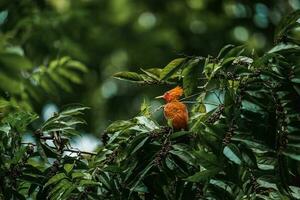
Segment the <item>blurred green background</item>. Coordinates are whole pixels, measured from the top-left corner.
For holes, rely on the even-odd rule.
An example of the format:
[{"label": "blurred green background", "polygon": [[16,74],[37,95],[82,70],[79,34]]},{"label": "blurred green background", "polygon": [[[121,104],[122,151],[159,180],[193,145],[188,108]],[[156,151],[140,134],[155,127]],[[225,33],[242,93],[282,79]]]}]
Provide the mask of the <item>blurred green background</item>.
[{"label": "blurred green background", "polygon": [[12,45],[22,46],[25,54],[36,66],[47,63],[52,59],[68,56],[85,64],[89,69],[89,73],[85,74],[83,85],[74,85],[72,93],[61,92],[58,96],[47,95],[47,101],[34,104],[36,112],[45,116],[63,105],[71,103],[80,103],[93,108],[85,115],[88,123],[87,130],[99,136],[105,127],[111,122],[118,119],[127,119],[139,112],[140,105],[146,97],[150,99],[152,105],[158,107],[161,102],[154,101],[153,97],[162,93],[167,88],[157,87],[137,86],[119,81],[112,78],[113,74],[120,71],[136,71],[140,68],[157,67],[162,67],[172,59],[185,55],[216,55],[220,48],[227,44],[246,44],[262,52],[270,47],[273,43],[273,35],[275,27],[283,15],[300,8],[300,0],[242,0],[238,1],[230,0],[135,0],[4,0],[0,0],[0,11],[8,11],[8,15],[5,21],[0,23],[0,35],[2,40],[7,40]]}]

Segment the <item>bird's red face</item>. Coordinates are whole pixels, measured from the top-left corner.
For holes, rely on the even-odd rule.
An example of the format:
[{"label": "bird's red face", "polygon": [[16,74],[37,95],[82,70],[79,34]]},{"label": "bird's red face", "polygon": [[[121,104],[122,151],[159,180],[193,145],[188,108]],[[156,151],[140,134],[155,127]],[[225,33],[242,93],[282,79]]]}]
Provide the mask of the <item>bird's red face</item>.
[{"label": "bird's red face", "polygon": [[168,91],[163,95],[163,97],[166,101],[167,102],[171,102],[175,100],[178,100],[183,94],[183,89],[180,87],[179,86],[175,87],[175,88]]}]

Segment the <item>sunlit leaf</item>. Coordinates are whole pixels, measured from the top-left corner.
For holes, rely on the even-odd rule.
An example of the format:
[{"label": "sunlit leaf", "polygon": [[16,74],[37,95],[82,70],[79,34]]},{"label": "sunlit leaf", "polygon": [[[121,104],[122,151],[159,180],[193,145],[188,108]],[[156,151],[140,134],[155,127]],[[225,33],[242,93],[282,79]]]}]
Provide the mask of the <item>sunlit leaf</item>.
[{"label": "sunlit leaf", "polygon": [[235,145],[231,144],[230,144],[226,146],[225,145],[223,152],[224,155],[230,160],[239,165],[242,163],[240,153],[238,149]]},{"label": "sunlit leaf", "polygon": [[70,173],[74,166],[74,163],[70,164],[66,164],[65,163],[64,168],[67,173]]},{"label": "sunlit leaf", "polygon": [[133,82],[142,83],[144,82],[144,80],[142,76],[134,72],[119,72],[115,74],[114,73],[114,78],[121,79],[119,80],[124,80]]},{"label": "sunlit leaf", "polygon": [[8,11],[6,10],[2,11],[0,13],[0,25],[2,25],[5,21],[8,15]]},{"label": "sunlit leaf", "polygon": [[184,66],[186,59],[184,58],[179,58],[175,59],[169,63],[166,67],[164,67],[160,75],[160,80],[165,80],[172,76],[174,74],[181,68]]}]

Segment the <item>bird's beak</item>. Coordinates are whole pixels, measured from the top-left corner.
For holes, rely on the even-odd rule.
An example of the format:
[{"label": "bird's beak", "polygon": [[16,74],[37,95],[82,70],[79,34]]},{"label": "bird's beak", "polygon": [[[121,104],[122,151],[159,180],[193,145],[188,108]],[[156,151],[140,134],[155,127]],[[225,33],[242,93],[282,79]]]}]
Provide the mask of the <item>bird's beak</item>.
[{"label": "bird's beak", "polygon": [[159,99],[164,98],[164,95],[159,96],[155,97],[155,99]]}]

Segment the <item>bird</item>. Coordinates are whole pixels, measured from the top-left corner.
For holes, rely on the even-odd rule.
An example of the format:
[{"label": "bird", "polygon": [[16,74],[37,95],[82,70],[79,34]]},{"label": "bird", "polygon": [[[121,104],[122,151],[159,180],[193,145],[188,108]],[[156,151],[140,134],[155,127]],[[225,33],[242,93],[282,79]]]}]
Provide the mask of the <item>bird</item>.
[{"label": "bird", "polygon": [[187,130],[188,128],[188,118],[189,120],[188,111],[186,105],[179,100],[179,99],[183,94],[183,90],[180,86],[176,86],[176,87],[164,93],[164,95],[156,97],[157,98],[163,98],[166,102],[165,106],[163,104],[164,115],[167,120],[169,125],[175,130],[183,130],[181,129]]}]

